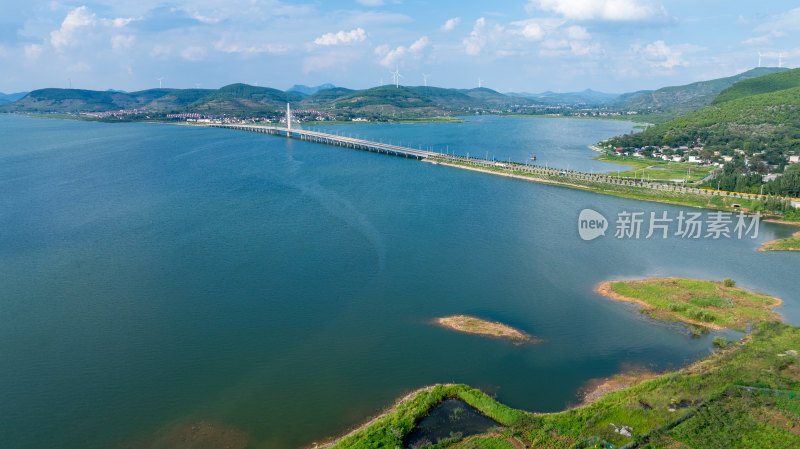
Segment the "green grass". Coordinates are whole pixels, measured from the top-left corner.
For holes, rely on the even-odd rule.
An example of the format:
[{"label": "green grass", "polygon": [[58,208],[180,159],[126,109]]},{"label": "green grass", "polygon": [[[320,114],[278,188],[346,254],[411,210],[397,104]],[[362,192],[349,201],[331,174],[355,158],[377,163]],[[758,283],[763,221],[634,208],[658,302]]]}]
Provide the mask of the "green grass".
[{"label": "green grass", "polygon": [[605,162],[626,165],[634,169],[620,172],[614,172],[613,175],[624,178],[628,177],[638,179],[642,179],[642,171],[644,171],[644,178],[656,181],[669,181],[677,179],[684,180],[689,172],[688,182],[692,182],[701,180],[710,174],[714,167],[701,167],[695,164],[667,161],[650,158],[642,158],[608,155],[600,155],[593,159]]},{"label": "green grass", "polygon": [[411,399],[401,404],[391,413],[380,418],[372,425],[340,440],[334,447],[341,449],[348,448],[393,448],[397,446],[402,447],[402,437],[410,431],[416,422],[427,414],[430,409],[447,398],[459,398],[485,415],[506,426],[511,426],[520,423],[529,415],[525,412],[512,409],[495,401],[484,393],[464,385],[437,385],[430,389],[419,392]]},{"label": "green grass", "polygon": [[780,303],[777,299],[763,295],[753,293],[734,287],[725,287],[722,283],[689,279],[653,279],[644,281],[612,282],[611,286],[614,292],[623,296],[644,302],[653,307],[652,309],[643,309],[643,312],[657,319],[673,321],[692,321],[709,326],[726,328],[744,331],[750,322],[775,319],[776,315],[769,308]]},{"label": "green grass", "polygon": [[674,429],[654,437],[652,442],[643,447],[656,447],[665,446],[675,441],[697,448],[710,448],[714,447],[729,448],[770,447],[800,447],[800,435],[795,434],[800,416],[792,410],[800,404],[796,392],[793,399],[775,397],[749,391],[744,388],[731,387],[718,397],[699,409],[692,418],[678,425]]},{"label": "green grass", "polygon": [[788,238],[784,239],[777,240],[767,243],[763,248],[764,251],[800,251],[800,232]]}]

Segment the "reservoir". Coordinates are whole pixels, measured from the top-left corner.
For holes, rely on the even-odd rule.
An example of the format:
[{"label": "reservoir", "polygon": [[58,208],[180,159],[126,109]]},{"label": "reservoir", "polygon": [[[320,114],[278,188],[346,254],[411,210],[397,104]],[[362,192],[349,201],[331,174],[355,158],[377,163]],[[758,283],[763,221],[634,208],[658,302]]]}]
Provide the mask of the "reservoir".
[{"label": "reservoir", "polygon": [[[483,389],[509,406],[540,412],[556,411],[577,402],[576,393],[588,379],[609,376],[633,365],[662,370],[679,367],[708,354],[714,333],[693,339],[679,326],[656,324],[627,305],[604,299],[592,289],[603,280],[671,276],[718,280],[733,278],[739,286],[780,297],[786,302],[778,311],[789,324],[800,325],[800,299],[797,295],[797,253],[755,252],[761,242],[790,235],[792,228],[762,222],[757,239],[615,239],[614,220],[623,211],[674,215],[692,209],[599,195],[343,148],[231,130],[141,123],[113,124],[0,116],[0,434],[3,448],[47,448],[170,447],[206,430],[230,447],[291,448],[307,446],[355,427],[411,390],[434,383],[459,382]],[[524,161],[535,155],[539,164],[586,171],[615,168],[593,160],[587,145],[632,129],[631,123],[585,120],[492,117],[451,124],[335,126],[317,129],[476,156]],[[505,323],[543,340],[537,344],[515,346],[501,340],[454,332],[430,324],[434,318],[462,313]],[[584,242],[578,235],[577,217],[586,207],[602,213],[611,223],[606,236]]]}]

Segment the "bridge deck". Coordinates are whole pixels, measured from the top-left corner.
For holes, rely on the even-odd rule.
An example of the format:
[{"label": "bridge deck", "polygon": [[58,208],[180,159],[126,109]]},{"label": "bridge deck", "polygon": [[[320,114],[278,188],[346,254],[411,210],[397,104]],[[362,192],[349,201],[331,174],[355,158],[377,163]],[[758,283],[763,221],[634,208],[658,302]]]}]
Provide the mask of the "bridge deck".
[{"label": "bridge deck", "polygon": [[337,145],[362,150],[384,153],[399,156],[419,159],[423,159],[439,154],[432,152],[366,140],[301,129],[288,129],[284,127],[251,125],[213,124],[209,126],[220,128],[234,129],[260,133],[278,135],[331,145]]}]

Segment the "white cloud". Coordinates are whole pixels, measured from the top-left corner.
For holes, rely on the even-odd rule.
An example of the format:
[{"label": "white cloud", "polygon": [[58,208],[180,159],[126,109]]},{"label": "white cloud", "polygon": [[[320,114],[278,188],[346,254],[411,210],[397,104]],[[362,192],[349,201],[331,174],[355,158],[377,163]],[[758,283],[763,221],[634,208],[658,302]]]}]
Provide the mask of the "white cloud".
[{"label": "white cloud", "polygon": [[6,49],[1,43],[0,45],[0,57],[6,57],[8,54]]},{"label": "white cloud", "polygon": [[394,49],[388,50],[379,63],[385,67],[392,67],[398,64],[400,59],[407,53],[407,48],[404,46],[399,46]]},{"label": "white cloud", "polygon": [[537,9],[554,13],[568,19],[583,20],[634,21],[639,20],[653,19],[666,16],[666,9],[656,0],[530,0],[528,9],[533,10]]},{"label": "white cloud", "polygon": [[653,68],[671,69],[678,66],[685,66],[689,64],[682,59],[682,51],[674,47],[667,46],[664,41],[659,40],[645,46],[637,44],[632,46],[632,50],[640,56],[642,60]]},{"label": "white cloud", "polygon": [[521,32],[526,39],[536,41],[541,40],[545,37],[545,32],[541,25],[537,23],[533,22],[524,25]]},{"label": "white cloud", "polygon": [[511,22],[509,26],[513,27],[510,32],[523,36],[527,41],[540,41],[553,31],[563,25],[565,21],[561,19],[529,19],[521,21]]},{"label": "white cloud", "polygon": [[382,45],[375,48],[375,54],[382,57],[379,62],[382,66],[390,68],[394,67],[399,64],[401,60],[408,56],[417,59],[421,56],[421,52],[429,45],[429,39],[427,36],[423,36],[413,43],[408,47],[401,45],[393,49],[387,45]]},{"label": "white cloud", "polygon": [[766,32],[768,33],[778,31],[800,30],[800,8],[796,8],[778,15],[772,16],[767,20],[756,27],[754,31],[761,32]]},{"label": "white cloud", "polygon": [[242,54],[257,54],[261,53],[276,54],[286,53],[290,48],[285,45],[275,44],[245,45],[229,42],[229,38],[226,36],[222,36],[224,37],[214,43],[214,48],[218,51],[231,54],[235,53]]},{"label": "white cloud", "polygon": [[344,31],[342,30],[336,33],[327,33],[315,39],[314,44],[321,46],[327,46],[343,44],[348,44],[354,42],[364,41],[367,37],[365,30],[361,28],[357,28],[349,31]]},{"label": "white cloud", "polygon": [[135,39],[135,35],[115,35],[110,40],[112,48],[116,50],[130,48],[134,43]]},{"label": "white cloud", "polygon": [[[79,42],[79,35],[82,30],[98,26],[112,28],[123,28],[133,21],[139,19],[131,18],[117,18],[111,19],[99,18],[85,6],[81,6],[71,10],[64,19],[59,29],[50,32],[50,43],[56,50],[60,51]],[[130,46],[125,44],[122,40],[122,35],[111,37],[112,48],[126,48]]]},{"label": "white cloud", "polygon": [[452,31],[454,29],[459,25],[461,20],[460,17],[456,17],[449,19],[440,27],[441,31],[446,32]]},{"label": "white cloud", "polygon": [[117,18],[113,19],[102,19],[103,24],[117,28],[123,27],[135,20],[140,20],[133,18]]},{"label": "white cloud", "polygon": [[577,40],[590,40],[591,36],[585,28],[580,26],[571,26],[566,29],[567,35],[570,39]]},{"label": "white cloud", "polygon": [[766,45],[772,43],[773,39],[783,37],[787,34],[781,31],[776,31],[774,30],[764,35],[754,37],[741,42],[745,45],[753,45],[751,46]]},{"label": "white cloud", "polygon": [[422,51],[429,44],[429,40],[427,36],[423,36],[412,44],[409,48],[409,52],[416,54]]},{"label": "white cloud", "polygon": [[477,19],[469,36],[462,41],[466,53],[470,55],[476,55],[480,53],[485,46],[488,40],[486,19],[482,17]]},{"label": "white cloud", "polygon": [[61,49],[74,43],[73,36],[80,28],[94,25],[95,21],[95,14],[90,12],[86,6],[81,6],[69,12],[62,23],[61,28],[50,33],[52,46],[57,49]]},{"label": "white cloud", "polygon": [[359,3],[365,6],[375,7],[376,6],[382,6],[386,3],[382,0],[355,0]]},{"label": "white cloud", "polygon": [[214,24],[219,23],[222,19],[219,17],[211,17],[203,15],[196,11],[195,11],[191,13],[192,18],[199,21],[200,22],[206,24]]},{"label": "white cloud", "polygon": [[24,46],[24,49],[26,60],[33,61],[37,60],[40,56],[43,50],[43,46],[38,44],[30,44]]},{"label": "white cloud", "polygon": [[196,46],[190,46],[181,51],[181,57],[186,60],[193,61],[199,61],[204,59],[208,52],[202,47]]}]

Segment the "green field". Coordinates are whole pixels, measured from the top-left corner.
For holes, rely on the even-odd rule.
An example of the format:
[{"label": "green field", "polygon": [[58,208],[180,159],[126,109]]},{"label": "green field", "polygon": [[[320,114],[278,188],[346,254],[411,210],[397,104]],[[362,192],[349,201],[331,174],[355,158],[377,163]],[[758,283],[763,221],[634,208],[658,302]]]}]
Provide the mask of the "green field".
[{"label": "green field", "polygon": [[593,159],[611,163],[626,165],[632,168],[632,170],[617,172],[612,173],[614,176],[618,175],[624,178],[629,177],[633,179],[642,179],[643,173],[645,180],[662,181],[683,180],[688,177],[689,182],[699,181],[706,177],[713,171],[713,167],[700,167],[695,164],[667,161],[650,158],[643,159],[643,158],[609,155],[600,155]]}]

